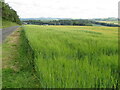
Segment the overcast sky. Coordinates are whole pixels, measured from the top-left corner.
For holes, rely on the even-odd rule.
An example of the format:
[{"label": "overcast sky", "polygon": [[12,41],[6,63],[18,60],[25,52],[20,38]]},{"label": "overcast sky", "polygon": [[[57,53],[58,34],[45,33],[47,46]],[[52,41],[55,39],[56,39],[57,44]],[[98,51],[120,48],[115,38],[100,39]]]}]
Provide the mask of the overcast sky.
[{"label": "overcast sky", "polygon": [[21,18],[32,18],[45,17],[49,17],[66,18],[97,18],[114,17],[118,17],[118,1],[120,0],[5,0],[5,2],[9,4],[13,9],[15,9],[20,17]]}]

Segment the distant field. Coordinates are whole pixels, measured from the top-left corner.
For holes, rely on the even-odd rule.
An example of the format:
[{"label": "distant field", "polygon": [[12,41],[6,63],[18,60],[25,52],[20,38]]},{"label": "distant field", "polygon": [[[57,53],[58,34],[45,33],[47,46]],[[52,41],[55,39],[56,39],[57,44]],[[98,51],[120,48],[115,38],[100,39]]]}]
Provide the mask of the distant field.
[{"label": "distant field", "polygon": [[[118,87],[118,73],[117,69],[118,65],[118,34],[117,27],[101,27],[93,26],[95,27],[89,26],[43,26],[31,25],[27,25],[24,27],[25,35],[29,42],[28,43],[31,47],[34,53],[34,63],[40,83],[42,88],[107,88]],[[25,45],[25,49],[29,46]]]},{"label": "distant field", "polygon": [[118,21],[98,21],[100,22],[113,24],[119,24]]}]

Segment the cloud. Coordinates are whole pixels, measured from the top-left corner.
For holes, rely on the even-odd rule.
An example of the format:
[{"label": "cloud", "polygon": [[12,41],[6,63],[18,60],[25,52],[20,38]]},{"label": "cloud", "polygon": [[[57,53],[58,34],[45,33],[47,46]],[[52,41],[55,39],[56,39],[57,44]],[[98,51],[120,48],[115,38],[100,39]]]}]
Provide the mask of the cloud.
[{"label": "cloud", "polygon": [[105,17],[117,17],[118,9],[117,11],[118,5],[117,7],[118,3],[119,0],[88,0],[6,0],[6,1],[11,7],[17,11],[20,17],[30,18],[31,17],[66,17],[70,18],[68,17],[77,18],[88,18]]}]

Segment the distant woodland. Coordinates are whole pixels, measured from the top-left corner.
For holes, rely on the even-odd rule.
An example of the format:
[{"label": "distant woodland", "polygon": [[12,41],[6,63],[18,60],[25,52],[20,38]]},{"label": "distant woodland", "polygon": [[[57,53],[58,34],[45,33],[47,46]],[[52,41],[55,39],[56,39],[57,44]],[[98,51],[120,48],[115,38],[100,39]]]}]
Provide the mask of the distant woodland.
[{"label": "distant woodland", "polygon": [[17,24],[21,24],[21,22],[18,15],[17,16],[17,12],[13,9],[6,3],[0,1],[0,9],[2,9],[2,19],[5,20],[17,23]]},{"label": "distant woodland", "polygon": [[100,22],[93,20],[82,19],[79,19],[75,20],[27,20],[23,21],[23,25],[24,23],[28,24],[41,25],[68,25],[81,26],[88,26],[99,25],[111,27],[119,27],[120,25],[112,24],[105,22],[107,23]]},{"label": "distant woodland", "polygon": [[30,24],[43,25],[71,25],[84,26],[92,26],[92,25],[91,21],[87,20],[83,20],[82,19],[78,20],[49,20],[51,21],[47,20],[46,21],[36,20],[31,20],[23,21],[24,22],[28,23],[26,24]]}]

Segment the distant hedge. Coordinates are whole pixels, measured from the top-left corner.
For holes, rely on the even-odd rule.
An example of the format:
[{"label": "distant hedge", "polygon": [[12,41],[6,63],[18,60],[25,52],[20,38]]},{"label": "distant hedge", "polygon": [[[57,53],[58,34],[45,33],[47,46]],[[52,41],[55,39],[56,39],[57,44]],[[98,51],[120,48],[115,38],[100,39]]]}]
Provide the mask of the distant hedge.
[{"label": "distant hedge", "polygon": [[0,9],[2,9],[2,19],[6,20],[17,23],[17,24],[21,24],[21,22],[18,15],[17,16],[17,12],[13,9],[6,3],[0,1]]},{"label": "distant hedge", "polygon": [[30,20],[22,21],[28,24],[32,24],[41,25],[46,25],[44,24],[51,25],[70,25],[83,26],[92,26],[92,25],[91,21],[87,20],[84,20],[81,19],[77,20],[53,20],[49,21],[35,20]]}]

